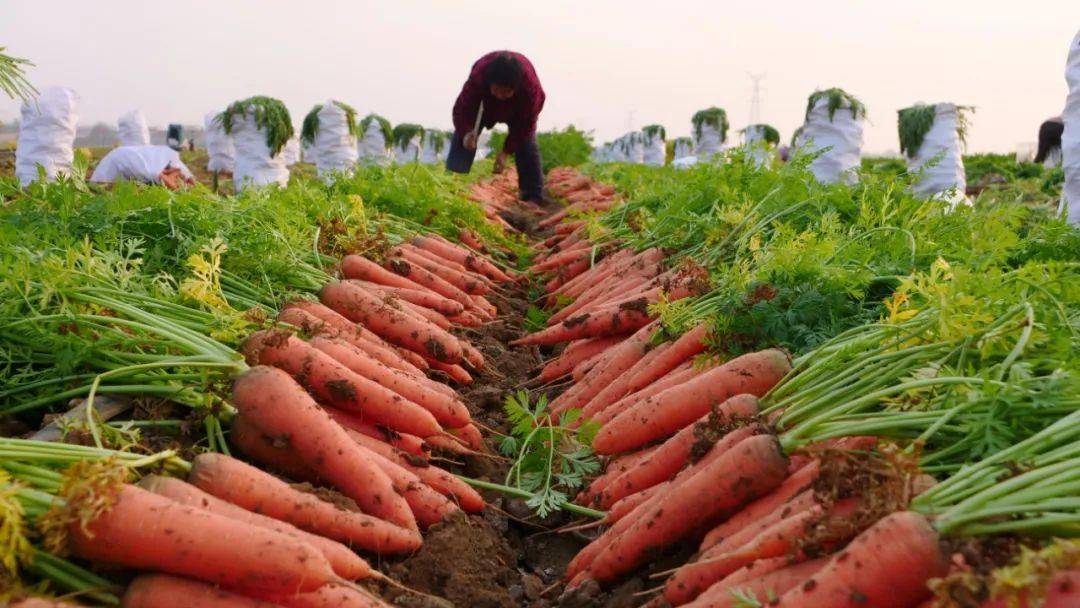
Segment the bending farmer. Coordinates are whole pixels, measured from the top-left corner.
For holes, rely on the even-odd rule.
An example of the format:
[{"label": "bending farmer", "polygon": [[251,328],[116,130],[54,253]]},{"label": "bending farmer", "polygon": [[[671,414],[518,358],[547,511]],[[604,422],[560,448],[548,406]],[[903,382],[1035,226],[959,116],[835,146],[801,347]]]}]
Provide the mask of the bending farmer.
[{"label": "bending farmer", "polygon": [[453,110],[454,134],[446,164],[448,170],[460,173],[468,173],[475,156],[478,136],[482,128],[491,128],[497,123],[506,123],[509,131],[502,149],[498,151],[495,161],[496,172],[501,171],[507,154],[514,155],[518,174],[520,199],[542,203],[543,180],[540,154],[536,139],[537,118],[545,103],[545,95],[532,64],[521,54],[509,51],[496,51],[484,55],[472,66],[469,76],[456,100]]},{"label": "bending farmer", "polygon": [[183,186],[189,186],[195,183],[192,174],[180,158],[178,152],[166,146],[146,145],[137,146],[119,146],[105,155],[89,177],[90,182],[109,183],[125,180],[162,185],[171,190],[176,190]]}]

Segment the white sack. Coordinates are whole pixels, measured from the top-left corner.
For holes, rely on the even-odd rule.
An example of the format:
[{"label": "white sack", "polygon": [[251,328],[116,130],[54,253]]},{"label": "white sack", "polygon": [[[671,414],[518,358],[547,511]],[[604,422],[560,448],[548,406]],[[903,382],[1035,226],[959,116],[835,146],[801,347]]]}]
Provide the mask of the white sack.
[{"label": "white sack", "polygon": [[771,165],[774,156],[773,145],[764,138],[766,133],[764,125],[753,125],[746,128],[745,133],[745,144],[747,148],[747,154],[757,167],[766,167]]},{"label": "white sack", "polygon": [[207,170],[212,172],[219,171],[232,172],[235,167],[235,148],[232,137],[224,132],[220,122],[216,120],[220,113],[216,112],[211,112],[204,117],[204,136],[208,155]]},{"label": "white sack", "polygon": [[966,175],[962,157],[960,137],[957,130],[959,117],[956,105],[951,103],[940,103],[934,105],[935,111],[934,121],[914,157],[908,157],[907,164],[910,171],[922,170],[922,175],[918,182],[913,184],[913,191],[920,195],[931,196],[952,190],[964,194],[966,187]]},{"label": "white sack", "polygon": [[234,116],[232,132],[236,153],[233,182],[238,191],[251,186],[263,186],[271,184],[288,185],[289,171],[285,163],[284,148],[272,157],[267,141],[267,131],[256,127],[253,108],[249,108],[245,116]]},{"label": "white sack", "polygon": [[393,148],[394,161],[399,164],[403,164],[415,162],[419,161],[420,151],[420,146],[421,136],[417,134],[407,142],[400,144],[395,144]]},{"label": "white sack", "polygon": [[679,158],[672,161],[671,166],[677,169],[686,169],[692,167],[697,164],[698,160],[697,156],[690,155]]},{"label": "white sack", "polygon": [[645,149],[644,142],[644,134],[638,130],[624,135],[624,146],[625,162],[636,164],[643,164]]},{"label": "white sack", "polygon": [[437,164],[444,158],[449,146],[449,142],[444,133],[431,129],[425,130],[422,138],[420,162],[424,164]]},{"label": "white sack", "polygon": [[1062,164],[1065,176],[1063,188],[1063,204],[1067,206],[1067,219],[1070,224],[1080,227],[1080,31],[1072,41],[1066,65],[1066,79],[1069,91],[1063,116],[1065,126],[1062,138]]},{"label": "white sack", "polygon": [[41,90],[38,96],[23,103],[21,109],[21,122],[17,142],[15,171],[20,183],[25,186],[38,178],[38,165],[44,168],[47,181],[51,181],[60,173],[70,173],[74,155],[74,143],[78,121],[77,108],[79,97],[73,89],[62,87],[48,87]]},{"label": "white sack", "polygon": [[170,166],[179,169],[186,178],[193,178],[192,174],[181,160],[178,152],[166,146],[152,145],[140,145],[138,146],[120,146],[107,153],[93,170],[89,181],[103,183],[110,183],[120,180],[138,181],[145,183],[159,183],[161,172]]},{"label": "white sack", "polygon": [[827,98],[822,97],[817,102],[808,115],[802,131],[798,139],[800,147],[805,146],[807,152],[815,152],[828,148],[810,164],[810,170],[820,182],[828,184],[839,182],[854,183],[857,179],[856,171],[861,163],[861,149],[863,141],[863,117],[853,118],[851,108],[846,104],[837,109],[830,120]]},{"label": "white sack", "polygon": [[361,162],[368,164],[384,164],[389,162],[390,152],[381,126],[378,120],[371,120],[362,134],[357,144],[358,158]]},{"label": "white sack", "polygon": [[144,116],[137,108],[122,115],[118,120],[118,140],[120,146],[144,146],[150,144],[150,134],[148,126]]},{"label": "white sack", "polygon": [[300,161],[301,155],[301,144],[298,132],[294,132],[294,135],[287,141],[280,154],[286,167],[290,167]]},{"label": "white sack", "polygon": [[356,136],[350,133],[347,112],[337,104],[329,100],[322,105],[317,114],[318,126],[315,136],[314,146],[316,167],[320,175],[336,172],[347,171],[353,167],[358,157]]},{"label": "white sack", "polygon": [[714,125],[707,123],[702,123],[700,127],[700,133],[695,133],[695,154],[700,159],[706,159],[721,153],[724,149],[724,139],[719,129]]},{"label": "white sack", "polygon": [[691,140],[681,138],[676,140],[674,147],[674,158],[676,160],[688,157],[693,155],[693,151],[692,140]]},{"label": "white sack", "polygon": [[643,163],[652,166],[664,166],[666,159],[666,148],[664,138],[660,136],[659,132],[651,134],[645,133],[643,136]]}]

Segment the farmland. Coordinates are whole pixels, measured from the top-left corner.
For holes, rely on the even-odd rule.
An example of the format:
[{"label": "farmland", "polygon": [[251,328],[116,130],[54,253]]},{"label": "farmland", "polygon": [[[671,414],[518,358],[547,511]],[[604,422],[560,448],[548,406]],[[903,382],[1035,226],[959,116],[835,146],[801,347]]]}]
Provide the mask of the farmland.
[{"label": "farmland", "polygon": [[912,193],[917,174],[895,159],[864,159],[855,179],[825,183],[811,170],[819,153],[800,151],[788,163],[761,163],[751,147],[735,147],[685,168],[589,160],[588,134],[571,128],[540,135],[550,199],[543,204],[519,202],[513,173],[493,174],[487,160],[468,177],[417,163],[358,166],[325,179],[306,163],[295,165],[287,184],[232,190],[205,171],[205,152],[183,153],[201,183],[178,191],[126,181],[103,188],[83,178],[102,151],[80,152],[71,175],[22,187],[8,172],[0,180],[0,548],[0,582],[9,598],[46,595],[77,605],[163,606],[170,595],[232,606],[501,606],[618,608],[636,606],[1067,606],[1080,563],[1077,455],[1080,387],[1075,353],[1080,306],[1080,231],[1057,218],[1061,173],[996,155],[964,158],[970,206]]}]

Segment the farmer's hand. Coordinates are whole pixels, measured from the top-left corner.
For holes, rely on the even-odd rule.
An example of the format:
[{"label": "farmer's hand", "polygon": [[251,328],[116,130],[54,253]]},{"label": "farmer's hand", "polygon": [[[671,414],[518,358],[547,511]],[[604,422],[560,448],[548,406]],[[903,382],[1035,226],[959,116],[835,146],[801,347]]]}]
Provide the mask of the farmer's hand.
[{"label": "farmer's hand", "polygon": [[502,173],[504,169],[505,164],[506,154],[504,151],[500,151],[496,156],[494,163],[493,172],[497,174]]},{"label": "farmer's hand", "polygon": [[470,150],[475,150],[477,146],[477,136],[474,132],[469,132],[463,136],[462,142],[465,149]]}]

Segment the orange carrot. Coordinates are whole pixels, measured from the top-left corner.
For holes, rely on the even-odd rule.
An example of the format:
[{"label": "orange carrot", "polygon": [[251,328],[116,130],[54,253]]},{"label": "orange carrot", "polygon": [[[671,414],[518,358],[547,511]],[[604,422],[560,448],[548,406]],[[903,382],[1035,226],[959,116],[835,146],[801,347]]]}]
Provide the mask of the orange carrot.
[{"label": "orange carrot", "polygon": [[659,446],[652,447],[622,455],[612,459],[608,462],[604,473],[596,477],[585,490],[580,493],[576,500],[580,504],[594,503],[609,484],[642,461],[650,457]]},{"label": "orange carrot", "polygon": [[475,450],[480,450],[484,447],[482,435],[473,422],[462,427],[457,428],[447,429],[447,432],[451,434],[461,441],[466,445]]},{"label": "orange carrot", "polygon": [[122,608],[274,608],[277,604],[251,598],[194,580],[162,574],[144,574],[135,578],[126,589],[121,602]]},{"label": "orange carrot", "polygon": [[718,438],[717,433],[736,420],[750,418],[758,414],[758,399],[751,395],[742,394],[733,396],[694,423],[684,428],[661,444],[649,459],[640,462],[611,483],[602,495],[599,504],[601,509],[606,509],[623,497],[641,491],[671,478],[689,461],[695,451],[702,455]]},{"label": "orange carrot", "polygon": [[445,331],[451,329],[452,324],[448,318],[436,311],[401,300],[394,300],[393,303],[388,300],[384,300],[385,303],[420,320],[429,322]]},{"label": "orange carrot", "polygon": [[650,318],[646,308],[652,303],[643,297],[614,307],[610,307],[572,317],[558,324],[511,342],[511,345],[533,345],[554,344],[584,338],[604,337],[639,329],[649,323]]},{"label": "orange carrot", "polygon": [[346,282],[330,282],[320,290],[320,299],[328,306],[352,321],[359,323],[393,343],[435,360],[448,363],[456,363],[462,359],[462,352],[455,338],[443,330],[429,323],[420,322],[385,305],[375,296],[358,285]]},{"label": "orange carrot", "polygon": [[785,353],[774,348],[739,357],[690,380],[637,403],[604,425],[594,439],[593,447],[598,453],[607,454],[625,451],[674,433],[709,411],[713,405],[721,403],[735,394],[746,393],[757,396],[763,395],[790,370],[790,361]]},{"label": "orange carrot", "polygon": [[474,370],[482,370],[485,366],[486,362],[483,354],[464,338],[459,338],[459,343],[462,349],[465,360]]},{"label": "orange carrot", "polygon": [[359,417],[349,412],[330,407],[324,407],[328,414],[339,424],[348,429],[386,443],[410,455],[414,458],[426,460],[429,454],[430,446],[422,439],[416,436],[405,433],[400,433],[384,427],[380,427],[364,421]]},{"label": "orange carrot", "polygon": [[435,370],[445,374],[449,379],[458,384],[465,385],[470,384],[473,380],[469,372],[459,365],[445,363],[431,359],[427,359],[427,363]]},{"label": "orange carrot", "polygon": [[654,509],[674,489],[687,482],[700,472],[711,466],[732,448],[747,438],[765,431],[758,425],[740,427],[719,441],[699,460],[691,466],[684,469],[669,482],[664,493],[657,494],[643,502],[629,513],[620,518],[614,525],[598,538],[578,552],[568,565],[566,577],[571,580],[571,588],[582,581],[583,572],[601,552]]},{"label": "orange carrot", "polygon": [[[685,604],[685,608],[733,608],[738,605],[735,593],[754,597],[760,602],[767,604],[770,598],[777,598],[804,582],[824,567],[829,559],[822,558],[790,564],[788,558],[777,558],[773,560],[764,560],[753,563],[733,573],[708,589],[692,602]],[[770,566],[757,566],[763,562],[785,565],[766,572],[762,571]]]},{"label": "orange carrot", "polygon": [[466,311],[460,314],[448,317],[451,322],[462,327],[481,327],[485,322],[476,314],[470,311]]},{"label": "orange carrot", "polygon": [[631,513],[647,501],[653,498],[659,492],[665,492],[671,482],[665,481],[635,493],[626,496],[615,502],[608,510],[602,522],[609,525],[618,521],[625,516]]},{"label": "orange carrot", "polygon": [[432,259],[407,248],[398,247],[390,251],[391,258],[387,262],[392,265],[402,260],[413,266],[414,270],[418,267],[425,270],[435,276],[465,293],[472,295],[482,295],[489,293],[490,289],[486,281],[477,275],[469,276],[454,269],[432,260]]},{"label": "orange carrot", "polygon": [[418,533],[392,524],[360,512],[344,510],[309,493],[298,491],[281,480],[245,463],[221,454],[204,453],[195,457],[188,479],[192,484],[212,495],[250,511],[292,524],[302,530],[333,539],[354,547],[380,554],[395,554],[412,552],[420,547],[421,539]]},{"label": "orange carrot", "polygon": [[436,391],[404,374],[398,375],[346,342],[317,337],[308,341],[312,347],[330,356],[357,374],[375,382],[403,398],[424,408],[442,425],[453,427],[465,425],[471,420],[468,410],[462,402],[441,392]]},{"label": "orange carrot", "polygon": [[13,602],[6,605],[10,608],[79,608],[82,606],[62,601],[36,597],[27,597]]},{"label": "orange carrot", "polygon": [[[652,329],[657,325],[652,324],[640,331],[647,331],[641,349],[642,355],[627,368],[624,364],[617,367],[624,368],[612,377],[610,367],[603,372],[610,376],[600,380],[605,386],[581,406],[585,418],[592,418],[627,394],[626,388],[628,380],[635,369],[639,369],[656,350],[651,344]],[[609,357],[607,365],[611,366],[616,362]]]},{"label": "orange carrot", "polygon": [[600,308],[601,304],[612,298],[637,291],[649,281],[650,277],[642,274],[631,273],[614,277],[606,281],[596,284],[579,296],[572,302],[553,314],[546,323],[549,327],[585,312]]},{"label": "orange carrot", "polygon": [[588,269],[590,265],[590,259],[584,258],[570,263],[565,266],[559,267],[556,271],[556,276],[546,283],[544,289],[545,293],[551,294],[568,281],[579,275]]},{"label": "orange carrot", "polygon": [[708,323],[702,323],[680,337],[670,344],[671,348],[662,351],[663,356],[658,355],[650,361],[648,365],[637,371],[627,382],[627,391],[631,393],[642,389],[661,377],[679,365],[705,350],[705,341],[709,331]]},{"label": "orange carrot", "polygon": [[345,579],[352,580],[367,578],[373,574],[370,565],[355,553],[340,543],[321,536],[302,531],[288,523],[249,511],[213,496],[202,490],[179,479],[150,475],[140,480],[138,485],[144,489],[182,504],[213,513],[260,528],[276,531],[306,543],[317,549],[329,562],[336,573]]},{"label": "orange carrot", "polygon": [[305,464],[359,504],[366,512],[403,527],[415,529],[416,523],[408,503],[396,493],[390,479],[358,445],[286,373],[275,368],[259,366],[248,370],[236,380],[233,389],[233,403],[238,409],[241,417],[247,418],[268,436],[289,446]]},{"label": "orange carrot", "polygon": [[762,522],[775,512],[778,516],[774,521],[779,521],[781,513],[785,517],[791,513],[784,510],[791,508],[790,502],[797,495],[804,491],[817,477],[820,470],[820,462],[816,460],[792,474],[774,491],[759,499],[707,533],[699,548],[700,552],[707,550],[744,530],[760,528]]},{"label": "orange carrot", "polygon": [[446,268],[462,275],[469,281],[475,281],[481,283],[486,293],[496,288],[494,282],[482,273],[465,267],[464,265],[452,260],[447,259],[423,248],[417,247],[408,243],[402,243],[396,248],[407,252],[428,260],[432,263]]},{"label": "orange carrot", "polygon": [[[278,316],[279,321],[296,326],[309,335],[318,335],[343,339],[364,351],[388,367],[391,367],[415,377],[424,377],[423,371],[404,358],[391,346],[367,330],[346,319],[334,311],[320,304],[316,304],[341,321],[340,325],[336,320],[332,322],[324,318],[290,304]],[[380,342],[375,342],[367,338],[367,333]]]},{"label": "orange carrot", "polygon": [[509,275],[503,272],[491,262],[479,254],[456,247],[442,239],[424,236],[417,236],[411,242],[417,247],[427,250],[448,260],[455,261],[468,269],[482,274],[493,281],[507,282],[513,279]]},{"label": "orange carrot", "polygon": [[362,414],[363,419],[399,431],[425,437],[441,432],[441,428],[435,417],[426,409],[378,383],[356,373],[326,353],[285,332],[270,330],[262,330],[251,335],[244,343],[243,350],[251,365],[270,365],[284,370],[328,405]]},{"label": "orange carrot", "polygon": [[260,528],[205,511],[186,506],[130,485],[124,485],[117,494],[113,505],[84,526],[78,520],[67,527],[69,546],[74,555],[84,559],[144,570],[153,570],[192,578],[241,590],[263,590],[283,594],[314,590],[324,584],[339,580],[322,554],[310,545],[278,532]]},{"label": "orange carrot", "polygon": [[[602,582],[609,581],[643,563],[651,551],[678,542],[702,521],[706,521],[721,513],[732,511],[773,489],[781,483],[786,473],[787,462],[776,439],[768,434],[745,438],[691,477],[664,494],[644,517],[638,518],[630,529],[610,542],[587,567],[588,576]],[[687,517],[687,513],[694,513],[694,517]]]},{"label": "orange carrot", "polygon": [[356,282],[366,289],[383,291],[403,301],[407,302],[436,311],[444,315],[453,316],[460,314],[464,311],[464,306],[460,303],[425,289],[415,289],[400,287],[394,287],[358,279],[347,279]]},{"label": "orange carrot", "polygon": [[650,348],[649,341],[656,324],[652,323],[641,328],[630,337],[608,351],[604,360],[597,363],[592,372],[578,382],[573,394],[564,398],[552,403],[553,412],[559,413],[574,408],[582,408],[584,416],[589,417],[595,412],[587,407],[595,397],[613,383],[617,383],[617,379],[645,355]]},{"label": "orange carrot", "polygon": [[595,355],[599,354],[615,344],[624,340],[627,336],[622,335],[611,337],[579,340],[572,342],[561,354],[546,365],[533,381],[539,383],[545,383],[559,378],[569,373],[579,364]]},{"label": "orange carrot", "polygon": [[293,452],[275,447],[272,438],[268,437],[256,426],[243,416],[235,416],[232,421],[229,431],[229,440],[235,450],[257,463],[280,475],[299,482],[317,482],[321,478]]},{"label": "orange carrot", "polygon": [[349,587],[337,584],[328,584],[314,591],[284,596],[270,596],[271,600],[276,604],[288,608],[390,608],[389,604],[385,603],[370,592],[358,587]]},{"label": "orange carrot", "polygon": [[593,420],[601,425],[606,424],[620,413],[631,407],[638,402],[644,400],[669,388],[686,382],[710,369],[708,368],[697,369],[691,362],[687,362],[638,392],[627,395],[593,416]]},{"label": "orange carrot", "polygon": [[[579,386],[582,380],[587,377],[596,366],[607,358],[606,352],[600,352],[579,363],[571,370],[571,378],[575,384],[567,392],[560,395],[561,399],[560,402],[569,399],[581,392],[585,388]],[[619,342],[623,341],[629,337],[624,334],[619,336]]]},{"label": "orange carrot", "polygon": [[468,293],[447,281],[442,277],[422,266],[402,257],[393,257],[386,260],[386,268],[393,273],[447,298],[457,301],[469,309],[472,302]]},{"label": "orange carrot", "polygon": [[941,551],[937,533],[921,515],[905,511],[886,516],[857,537],[847,548],[833,556],[827,565],[801,585],[784,594],[776,605],[785,608],[828,606],[835,608],[862,608],[868,606],[879,608],[904,608],[916,605],[931,594],[926,584],[929,579],[944,576],[948,570],[948,561]]},{"label": "orange carrot", "polygon": [[353,432],[349,435],[361,445],[389,461],[408,471],[439,493],[452,498],[467,512],[478,512],[483,510],[485,506],[484,500],[473,488],[445,470],[429,464],[426,460],[414,458],[386,443],[359,433]]},{"label": "orange carrot", "polygon": [[391,271],[360,255],[346,255],[341,262],[342,276],[347,279],[358,279],[386,286],[423,291],[432,291],[431,289],[397,273]]}]

